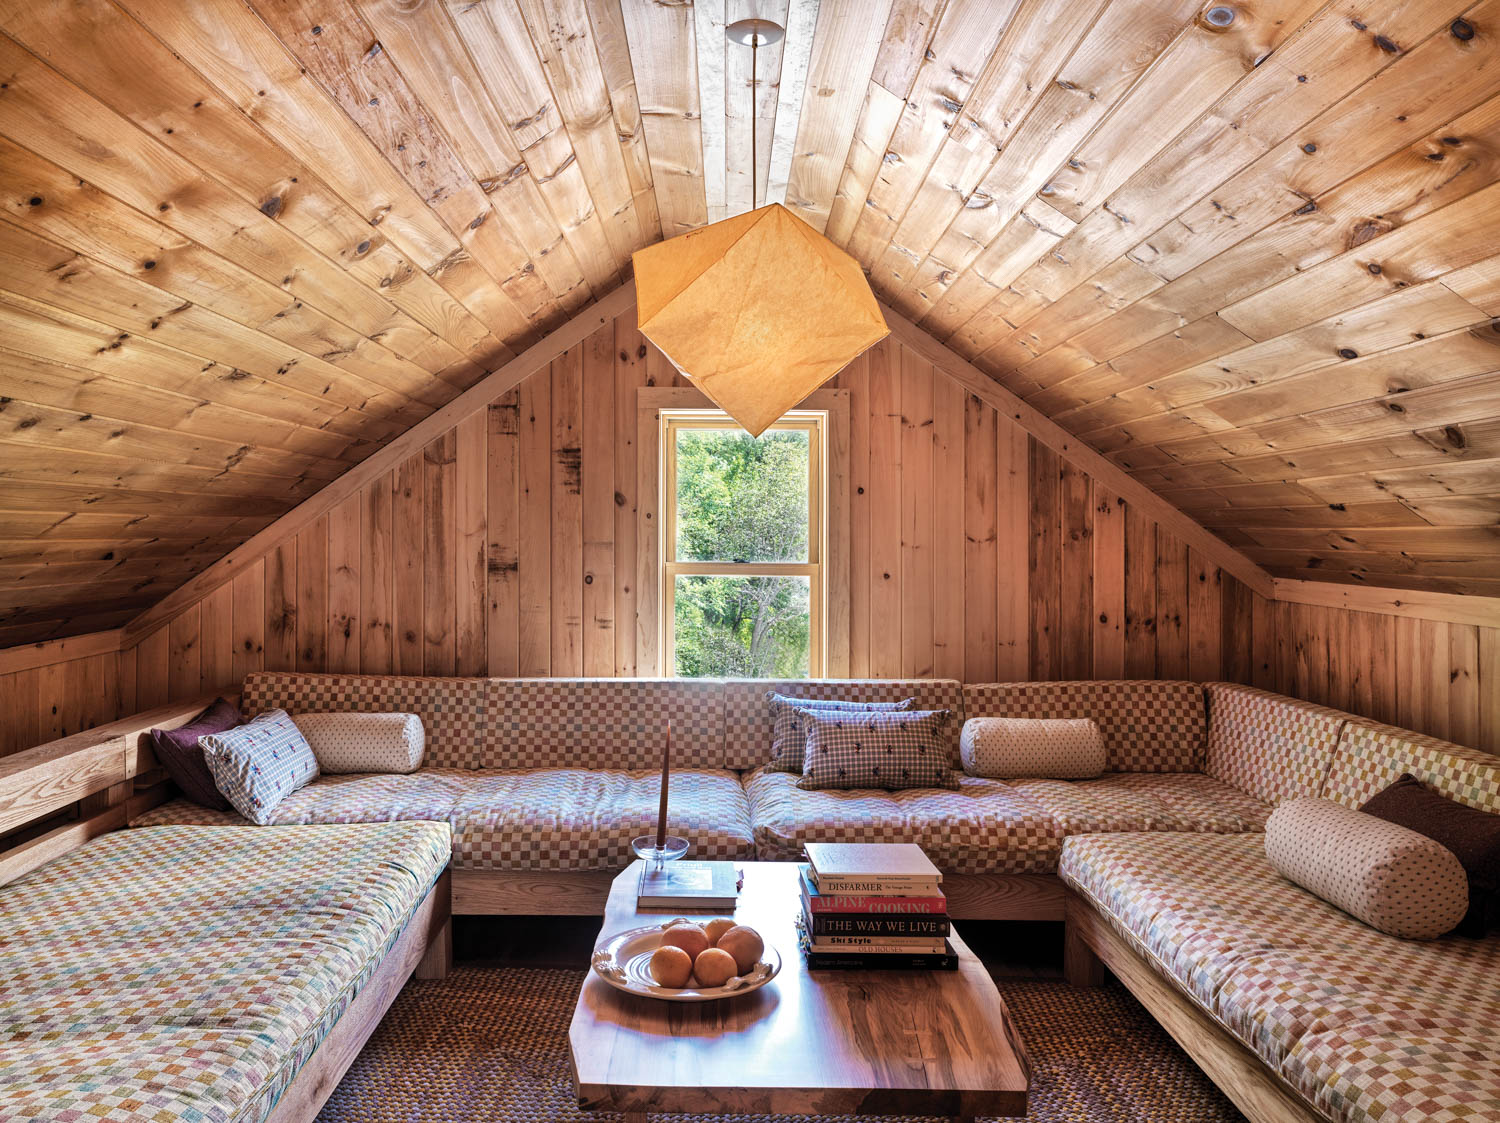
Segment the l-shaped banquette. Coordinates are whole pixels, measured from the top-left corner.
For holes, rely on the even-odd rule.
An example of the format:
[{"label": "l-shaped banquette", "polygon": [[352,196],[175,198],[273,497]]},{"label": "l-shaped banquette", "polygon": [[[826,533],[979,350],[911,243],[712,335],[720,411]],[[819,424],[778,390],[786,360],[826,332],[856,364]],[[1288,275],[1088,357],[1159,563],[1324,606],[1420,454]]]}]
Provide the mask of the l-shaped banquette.
[{"label": "l-shaped banquette", "polygon": [[[1278,802],[1312,794],[1355,808],[1405,772],[1467,805],[1500,813],[1500,758],[1238,684],[1142,681],[963,684],[949,680],[777,681],[443,679],[255,672],[243,683],[244,712],[409,711],[422,716],[428,746],[422,768],[408,775],[329,775],[287,797],[266,828],[171,797],[138,738],[150,715],[0,761],[0,833],[84,797],[84,814],[0,856],[0,1028],[0,1086],[19,1088],[23,1118],[46,1118],[49,1105],[112,1119],[310,1120],[410,973],[443,974],[450,955],[449,914],[585,914],[601,912],[610,879],[629,861],[628,840],[654,827],[662,728],[673,723],[672,824],[701,858],[794,860],[808,840],[915,841],[941,866],[955,917],[1066,921],[1065,965],[1074,983],[1098,982],[1106,964],[1252,1120],[1500,1120],[1500,935],[1409,942],[1378,932],[1285,880],[1267,863],[1260,831]],[[1109,771],[1093,781],[961,777],[957,790],[803,791],[790,773],[770,771],[767,690],[803,697],[898,701],[949,711],[954,764],[961,720],[979,715],[1089,717],[1103,730]],[[177,706],[156,724],[179,724],[197,710]]]}]

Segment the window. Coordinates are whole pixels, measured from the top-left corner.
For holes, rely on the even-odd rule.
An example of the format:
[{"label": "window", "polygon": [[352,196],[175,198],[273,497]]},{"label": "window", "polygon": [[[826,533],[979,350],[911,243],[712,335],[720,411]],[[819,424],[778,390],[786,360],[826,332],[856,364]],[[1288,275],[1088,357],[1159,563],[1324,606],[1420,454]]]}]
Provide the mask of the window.
[{"label": "window", "polygon": [[826,413],[813,411],[791,412],[755,440],[717,410],[663,410],[660,414],[663,480],[662,575],[663,670],[666,674],[688,677],[796,678],[824,675],[824,542]]}]

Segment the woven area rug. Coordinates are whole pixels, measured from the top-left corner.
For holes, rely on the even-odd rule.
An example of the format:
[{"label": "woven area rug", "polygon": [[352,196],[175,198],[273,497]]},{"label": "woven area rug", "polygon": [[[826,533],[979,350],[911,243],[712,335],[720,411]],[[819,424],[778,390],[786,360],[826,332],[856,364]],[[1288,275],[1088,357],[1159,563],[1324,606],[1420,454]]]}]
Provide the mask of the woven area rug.
[{"label": "woven area rug", "polygon": [[[575,1107],[566,1034],[583,972],[565,969],[459,966],[443,981],[411,981],[319,1116],[320,1123],[487,1123],[562,1121],[609,1123],[619,1115],[581,1112]],[[1117,985],[1078,991],[1061,982],[1004,979],[999,983],[1031,1056],[1034,1073],[1030,1120],[1055,1123],[1242,1123],[1242,1117],[1129,995]],[[793,1117],[722,1116],[715,1123],[793,1123]],[[652,1116],[663,1123],[703,1117]]]}]

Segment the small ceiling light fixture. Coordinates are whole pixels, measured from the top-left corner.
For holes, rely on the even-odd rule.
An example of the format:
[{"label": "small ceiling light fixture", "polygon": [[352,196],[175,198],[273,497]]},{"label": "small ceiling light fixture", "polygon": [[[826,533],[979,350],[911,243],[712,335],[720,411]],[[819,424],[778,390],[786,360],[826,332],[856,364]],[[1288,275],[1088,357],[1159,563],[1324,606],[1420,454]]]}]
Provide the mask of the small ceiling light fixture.
[{"label": "small ceiling light fixture", "polygon": [[[634,252],[639,328],[691,382],[755,437],[890,331],[858,261],[779,203],[772,203]],[[747,18],[725,28],[730,41],[754,50],[780,41],[784,29],[771,21]],[[753,81],[751,167],[755,165]]]}]

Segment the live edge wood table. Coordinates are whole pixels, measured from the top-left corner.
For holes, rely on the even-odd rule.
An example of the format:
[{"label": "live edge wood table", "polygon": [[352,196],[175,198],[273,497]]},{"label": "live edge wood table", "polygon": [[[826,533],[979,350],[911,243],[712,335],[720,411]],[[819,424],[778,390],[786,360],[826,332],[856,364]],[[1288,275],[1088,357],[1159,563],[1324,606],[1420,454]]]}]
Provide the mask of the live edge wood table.
[{"label": "live edge wood table", "polygon": [[[624,1112],[628,1123],[642,1123],[646,1112],[954,1116],[1022,1116],[1026,1114],[1030,1064],[1005,1004],[988,972],[955,931],[950,939],[960,959],[958,971],[808,971],[797,945],[795,917],[800,907],[795,863],[747,863],[735,919],[754,927],[781,953],[783,968],[774,982],[748,995],[706,1003],[674,1003],[620,993],[591,972],[581,991],[568,1035],[580,1108]],[[627,929],[669,918],[674,912],[637,912],[638,862],[614,879],[599,940]]]}]

